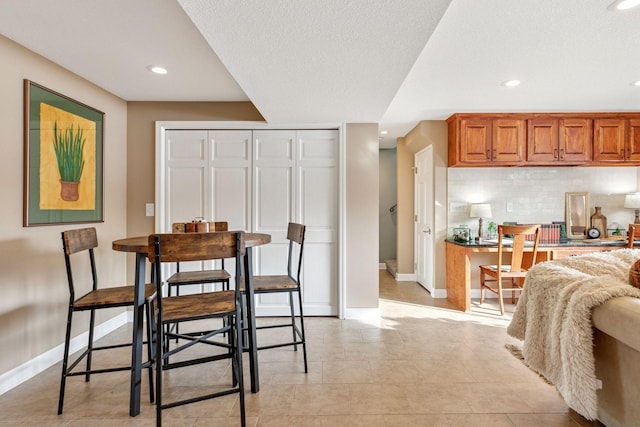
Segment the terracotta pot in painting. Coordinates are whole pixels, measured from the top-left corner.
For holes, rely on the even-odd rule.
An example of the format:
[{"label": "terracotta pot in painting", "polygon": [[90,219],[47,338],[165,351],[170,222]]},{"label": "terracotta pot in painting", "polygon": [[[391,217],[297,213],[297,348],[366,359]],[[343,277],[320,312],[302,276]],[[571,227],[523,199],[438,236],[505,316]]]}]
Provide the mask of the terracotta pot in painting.
[{"label": "terracotta pot in painting", "polygon": [[60,192],[61,198],[65,201],[77,201],[79,197],[79,192],[78,190],[79,186],[79,182],[72,182],[64,181],[60,180],[61,186],[61,194]]}]

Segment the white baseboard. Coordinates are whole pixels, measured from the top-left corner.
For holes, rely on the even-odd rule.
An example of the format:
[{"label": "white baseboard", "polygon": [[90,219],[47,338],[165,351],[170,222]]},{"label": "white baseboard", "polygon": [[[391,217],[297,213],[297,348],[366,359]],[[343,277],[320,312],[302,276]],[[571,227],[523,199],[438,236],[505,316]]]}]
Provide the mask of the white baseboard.
[{"label": "white baseboard", "polygon": [[416,274],[412,273],[411,274],[403,273],[396,273],[396,275],[395,279],[398,281],[417,281],[417,277]]},{"label": "white baseboard", "polygon": [[445,289],[434,289],[432,296],[435,299],[446,299],[447,297],[447,290]]},{"label": "white baseboard", "polygon": [[386,263],[379,263],[379,269],[382,270],[386,269]]},{"label": "white baseboard", "polygon": [[344,319],[379,319],[381,316],[379,308],[345,308],[344,315]]},{"label": "white baseboard", "polygon": [[[0,395],[1,395],[33,377],[62,360],[64,351],[64,342],[50,350],[1,375],[0,376]],[[128,311],[120,314],[95,327],[94,338],[96,340],[106,335],[124,325],[132,319],[132,312]],[[70,355],[85,347],[88,340],[88,331],[73,338],[70,343]]]}]

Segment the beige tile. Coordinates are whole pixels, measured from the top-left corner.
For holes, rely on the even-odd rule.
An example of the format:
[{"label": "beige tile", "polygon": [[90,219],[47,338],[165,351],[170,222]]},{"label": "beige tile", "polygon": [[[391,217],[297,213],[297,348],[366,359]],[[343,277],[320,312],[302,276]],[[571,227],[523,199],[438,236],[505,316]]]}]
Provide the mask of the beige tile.
[{"label": "beige tile", "polygon": [[289,411],[290,415],[346,415],[350,413],[349,400],[349,385],[344,385],[323,384],[319,385],[310,385],[306,386],[298,385],[294,386],[295,388],[293,400]]},{"label": "beige tile", "polygon": [[398,385],[376,384],[352,384],[349,386],[350,406],[350,413],[355,414],[401,414],[410,412],[411,408],[409,402],[402,386]]},{"label": "beige tile", "polygon": [[[499,316],[494,300],[481,305],[475,300],[469,313],[453,310],[446,300],[434,300],[415,282],[396,282],[385,272],[380,272],[380,320],[342,320],[326,317],[307,317],[305,323],[307,329],[309,372],[305,375],[301,348],[296,353],[291,347],[260,351],[259,356],[261,391],[256,394],[250,394],[248,354],[243,359],[246,396],[247,426],[317,426],[321,427],[360,426],[372,427],[383,426],[493,426],[563,426],[602,427],[601,423],[588,421],[567,407],[555,388],[540,379],[504,348],[505,343],[517,342],[505,333],[514,307],[508,307],[505,317]],[[69,378],[63,416],[56,415],[60,369],[58,363],[0,397],[0,426],[45,426],[62,427],[119,425],[124,426],[155,426],[155,406],[148,401],[148,377],[143,372],[141,412],[136,418],[129,417],[129,372],[93,376],[88,384],[81,378]],[[197,427],[213,425],[240,426],[238,394],[223,397],[163,411],[164,426]],[[229,385],[231,372],[228,361],[165,372],[166,401]],[[129,349],[105,353],[95,360],[96,367],[129,362]],[[129,324],[100,341],[112,343],[130,339],[131,329]],[[282,338],[283,330],[262,330],[259,337],[264,343]],[[273,324],[281,319],[259,319],[260,324]],[[186,328],[201,329],[206,325],[196,322]],[[212,350],[195,348],[193,354],[205,354]]]}]

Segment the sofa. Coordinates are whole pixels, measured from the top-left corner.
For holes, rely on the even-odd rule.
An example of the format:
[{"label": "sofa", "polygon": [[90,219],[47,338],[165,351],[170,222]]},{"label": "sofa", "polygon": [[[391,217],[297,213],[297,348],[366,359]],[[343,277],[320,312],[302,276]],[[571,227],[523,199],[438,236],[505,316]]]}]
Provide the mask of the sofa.
[{"label": "sofa", "polygon": [[513,337],[522,341],[521,353],[527,366],[544,377],[557,388],[568,406],[589,420],[600,419],[607,427],[640,425],[640,289],[629,284],[630,267],[640,258],[640,249],[619,249],[610,251],[585,254],[537,264],[528,271],[523,291],[507,331]]},{"label": "sofa", "polygon": [[593,309],[592,318],[594,330],[594,352],[596,377],[601,385],[601,389],[597,390],[598,404],[598,419],[608,427],[629,426],[640,426],[640,299],[631,297],[617,297],[609,300],[603,304]]}]

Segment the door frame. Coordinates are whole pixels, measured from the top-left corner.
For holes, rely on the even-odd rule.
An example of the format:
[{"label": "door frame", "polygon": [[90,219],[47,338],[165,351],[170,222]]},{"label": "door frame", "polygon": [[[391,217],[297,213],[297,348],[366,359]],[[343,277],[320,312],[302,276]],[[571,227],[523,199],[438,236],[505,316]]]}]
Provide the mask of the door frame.
[{"label": "door frame", "polygon": [[345,213],[346,201],[346,170],[345,125],[341,123],[292,124],[270,125],[263,122],[247,121],[236,122],[232,121],[155,121],[155,130],[155,232],[167,232],[161,228],[165,221],[165,210],[166,200],[164,199],[166,178],[164,167],[167,159],[166,146],[166,130],[248,130],[309,129],[329,129],[338,131],[338,192],[337,197],[338,209],[337,264],[338,286],[337,292],[338,298],[338,317],[344,320],[346,309],[346,268],[343,261],[346,253],[346,217]]},{"label": "door frame", "polygon": [[[430,189],[431,196],[431,200],[435,199],[433,184],[434,180],[433,159],[433,146],[427,146],[414,154],[414,271],[417,283],[419,278],[418,269],[418,265],[420,261],[418,258],[419,251],[418,250],[420,236],[417,224],[418,212],[418,187],[417,182],[418,178],[418,174],[416,170],[418,161],[418,157],[427,154],[427,169],[425,173],[431,177],[430,181],[432,185]],[[434,270],[435,260],[434,229],[435,213],[432,202],[429,215],[431,222],[430,226],[431,230],[428,238],[430,241],[430,258],[425,260],[427,268],[425,274],[427,284],[420,283],[434,298],[435,286],[434,282],[435,278]]]}]

